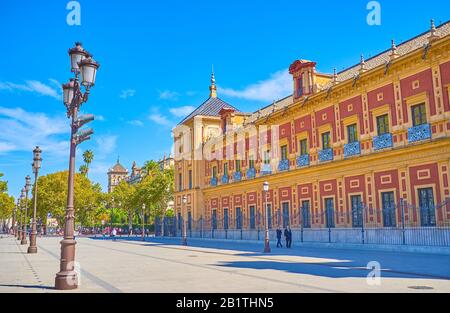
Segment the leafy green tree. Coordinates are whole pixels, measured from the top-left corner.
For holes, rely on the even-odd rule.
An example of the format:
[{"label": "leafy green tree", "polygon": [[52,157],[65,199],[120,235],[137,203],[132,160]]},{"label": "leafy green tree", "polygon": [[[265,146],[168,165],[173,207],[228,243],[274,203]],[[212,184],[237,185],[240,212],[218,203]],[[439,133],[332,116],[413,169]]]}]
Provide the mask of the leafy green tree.
[{"label": "leafy green tree", "polygon": [[[59,225],[64,225],[67,200],[67,191],[68,172],[59,172],[39,177],[38,184],[37,214],[45,221],[49,212],[57,220]],[[100,185],[92,183],[86,176],[79,174],[75,174],[74,199],[76,222],[86,226],[96,222],[97,212],[102,206],[102,201],[105,197],[101,190]]]},{"label": "leafy green tree", "polygon": [[92,150],[86,150],[83,154],[83,159],[85,164],[82,165],[79,170],[82,175],[88,176],[90,165],[94,159],[94,154]]},{"label": "leafy green tree", "polygon": [[[12,217],[14,209],[15,204],[14,202],[14,198],[7,193],[8,189],[7,182],[3,181],[0,180],[0,219],[4,221]],[[0,173],[0,179],[4,176],[3,173]]]},{"label": "leafy green tree", "polygon": [[84,176],[88,176],[89,168],[86,164],[84,164],[80,166],[79,170],[80,174],[82,174]]},{"label": "leafy green tree", "polygon": [[112,204],[115,207],[119,206],[118,204],[120,203],[120,208],[121,209],[126,212],[128,219],[128,223],[131,230],[133,224],[133,220],[137,206],[136,199],[136,186],[128,184],[126,181],[121,181],[114,189],[111,195],[111,198],[114,198],[114,203]]}]

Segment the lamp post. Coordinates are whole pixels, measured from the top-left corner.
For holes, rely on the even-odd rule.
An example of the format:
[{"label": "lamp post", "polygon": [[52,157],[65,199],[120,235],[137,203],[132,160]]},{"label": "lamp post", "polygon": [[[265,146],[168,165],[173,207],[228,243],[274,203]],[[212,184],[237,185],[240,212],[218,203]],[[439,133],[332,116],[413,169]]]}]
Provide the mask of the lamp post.
[{"label": "lamp post", "polygon": [[183,233],[182,244],[183,246],[187,246],[188,245],[187,236],[187,223],[186,219],[187,212],[186,212],[187,210],[186,203],[187,205],[187,197],[185,194],[182,199],[184,209],[183,213],[184,211],[186,214],[183,214]]},{"label": "lamp post", "polygon": [[19,197],[16,202],[16,204],[15,215],[16,219],[14,227],[14,234],[15,238],[19,238],[20,228],[20,215],[19,217],[20,211],[20,201]]},{"label": "lamp post", "polygon": [[141,237],[142,241],[145,241],[145,212],[146,206],[144,203],[142,206],[142,220],[141,218],[142,226]]},{"label": "lamp post", "polygon": [[36,254],[37,252],[36,238],[37,234],[37,224],[36,217],[37,203],[38,181],[38,174],[41,167],[42,161],[41,155],[42,151],[38,146],[33,151],[33,157],[34,155],[32,167],[35,177],[34,184],[34,196],[33,213],[33,217],[31,230],[30,241],[30,245],[28,249],[28,254]]},{"label": "lamp post", "polygon": [[23,217],[22,210],[22,200],[23,193],[21,193],[21,195],[17,201],[18,214],[19,212],[20,214],[19,218],[18,216],[17,234],[17,240],[21,240],[22,236],[21,234],[22,232],[22,221]]},{"label": "lamp post", "polygon": [[[90,136],[94,133],[92,129],[80,130],[84,125],[94,120],[94,115],[78,116],[79,110],[83,103],[87,103],[90,92],[90,88],[94,86],[97,72],[99,64],[93,60],[91,55],[84,50],[81,43],[76,43],[74,48],[69,50],[69,54],[71,62],[71,71],[76,76],[68,83],[63,85],[63,98],[67,111],[67,115],[71,120],[71,128],[70,151],[68,183],[68,191],[64,235],[64,239],[61,243],[60,272],[56,274],[55,283],[56,290],[72,290],[78,288],[78,276],[75,270],[75,250],[76,242],[74,236],[75,213],[74,206],[74,187],[75,165],[76,149],[79,144],[90,139]],[[84,95],[81,89],[82,85],[85,89]],[[78,76],[81,75],[81,84]]]},{"label": "lamp post", "polygon": [[271,253],[270,243],[269,234],[269,229],[268,220],[269,222],[268,215],[268,196],[269,188],[269,184],[266,180],[266,182],[264,182],[263,186],[265,198],[265,244],[264,253]]},{"label": "lamp post", "polygon": [[28,215],[28,195],[31,185],[31,179],[29,175],[26,176],[26,181],[24,189],[22,191],[24,192],[25,206],[24,222],[23,229],[21,244],[22,245],[26,245],[27,243],[27,235]]}]

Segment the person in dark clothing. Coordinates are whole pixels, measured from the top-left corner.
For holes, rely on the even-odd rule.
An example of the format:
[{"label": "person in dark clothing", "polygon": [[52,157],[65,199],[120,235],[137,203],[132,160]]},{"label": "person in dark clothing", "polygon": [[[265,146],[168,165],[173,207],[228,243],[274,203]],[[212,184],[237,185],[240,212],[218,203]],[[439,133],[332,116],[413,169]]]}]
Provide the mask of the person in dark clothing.
[{"label": "person in dark clothing", "polygon": [[286,246],[287,248],[291,248],[292,242],[292,232],[289,226],[287,226],[286,230],[285,228],[284,234],[286,242]]},{"label": "person in dark clothing", "polygon": [[282,230],[279,228],[278,227],[276,231],[277,237],[277,248],[283,248],[283,246],[281,242],[282,234]]}]

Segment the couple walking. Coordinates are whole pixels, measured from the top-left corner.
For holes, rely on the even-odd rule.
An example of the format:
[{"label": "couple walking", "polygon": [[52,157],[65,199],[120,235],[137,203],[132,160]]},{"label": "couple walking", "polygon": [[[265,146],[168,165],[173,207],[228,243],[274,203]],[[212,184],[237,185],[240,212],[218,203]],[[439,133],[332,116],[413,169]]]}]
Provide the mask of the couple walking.
[{"label": "couple walking", "polygon": [[[291,248],[292,244],[292,232],[289,226],[288,225],[284,231],[284,235],[286,243],[286,247],[289,248]],[[283,233],[283,232],[279,226],[276,231],[277,237],[277,248],[283,248],[282,242],[281,241]]]}]

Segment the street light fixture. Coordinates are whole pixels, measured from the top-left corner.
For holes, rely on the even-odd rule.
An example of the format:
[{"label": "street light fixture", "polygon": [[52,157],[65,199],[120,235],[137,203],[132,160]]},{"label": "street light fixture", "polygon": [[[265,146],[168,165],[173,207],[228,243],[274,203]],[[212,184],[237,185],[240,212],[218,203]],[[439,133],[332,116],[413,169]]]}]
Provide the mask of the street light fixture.
[{"label": "street light fixture", "polygon": [[141,220],[142,224],[142,228],[141,235],[142,241],[145,241],[145,212],[146,206],[144,203],[142,206],[142,218]]},{"label": "street light fixture", "polygon": [[263,188],[265,196],[265,244],[264,253],[271,253],[270,243],[269,234],[269,229],[268,220],[269,222],[268,215],[268,196],[269,188],[269,184],[266,180],[263,185]]},{"label": "street light fixture", "polygon": [[24,220],[22,229],[23,231],[22,232],[21,245],[26,245],[27,243],[27,228],[28,220],[27,222],[28,216],[28,197],[29,187],[30,181],[29,183],[30,178],[28,175],[26,178],[26,182],[25,186],[22,190],[22,200],[23,198],[25,202],[24,209]]},{"label": "street light fixture", "polygon": [[[75,214],[74,205],[74,185],[75,167],[76,149],[79,144],[89,139],[93,133],[92,129],[80,131],[81,127],[95,119],[92,115],[78,117],[78,113],[81,106],[88,101],[90,91],[90,87],[95,86],[96,73],[100,65],[93,60],[90,54],[84,50],[81,43],[77,42],[74,48],[69,50],[69,54],[71,63],[71,72],[75,73],[75,78],[70,80],[68,84],[63,84],[63,101],[67,110],[67,115],[71,120],[70,160],[69,163],[68,192],[64,235],[64,239],[61,244],[60,272],[56,274],[55,283],[56,290],[72,290],[78,288],[78,276],[75,270],[75,249],[76,243],[74,235]],[[80,86],[79,78],[80,72],[82,77],[82,82]],[[84,94],[81,89],[81,85],[85,87]]]},{"label": "street light fixture", "polygon": [[31,230],[30,241],[30,245],[28,249],[28,254],[36,254],[37,252],[36,238],[37,234],[37,223],[36,219],[37,203],[38,181],[38,176],[40,167],[41,169],[42,159],[41,155],[43,151],[37,146],[33,151],[33,162],[32,166],[33,172],[35,176],[34,183],[34,196],[33,213],[33,217]]},{"label": "street light fixture", "polygon": [[183,246],[187,246],[188,245],[187,238],[187,223],[186,219],[187,211],[186,213],[187,209],[186,205],[187,203],[187,197],[185,194],[182,199],[185,214],[183,214],[183,235],[182,244]]}]

